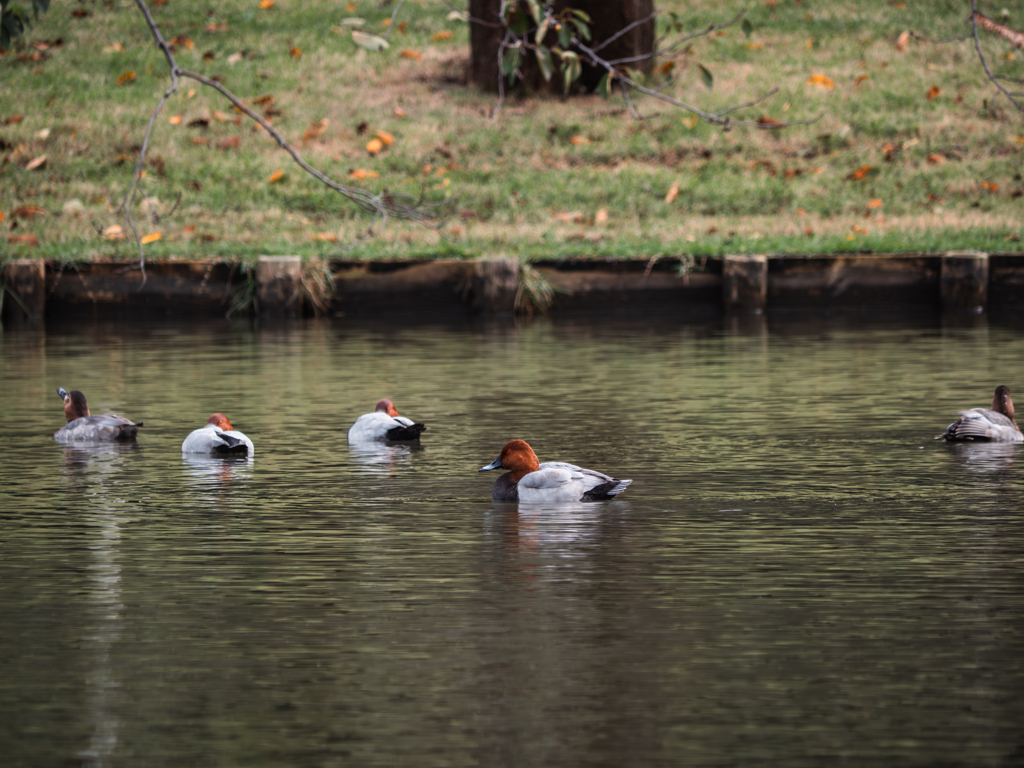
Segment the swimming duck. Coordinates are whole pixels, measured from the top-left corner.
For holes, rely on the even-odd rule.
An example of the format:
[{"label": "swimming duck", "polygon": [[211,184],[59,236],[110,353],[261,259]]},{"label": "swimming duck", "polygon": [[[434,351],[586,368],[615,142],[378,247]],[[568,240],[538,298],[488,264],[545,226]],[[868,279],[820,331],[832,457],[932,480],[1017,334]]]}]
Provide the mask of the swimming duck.
[{"label": "swimming duck", "polygon": [[243,433],[235,430],[226,416],[221,413],[213,413],[203,427],[195,430],[188,435],[183,442],[181,447],[182,453],[222,456],[254,456],[254,446],[251,440]]},{"label": "swimming duck", "polygon": [[54,440],[61,443],[115,441],[124,441],[135,440],[139,427],[143,426],[142,422],[136,424],[127,419],[115,414],[96,416],[91,415],[85,396],[81,391],[73,390],[69,392],[59,387],[57,392],[64,402],[64,412],[67,423],[54,434]]},{"label": "swimming duck", "polygon": [[1002,385],[996,388],[991,409],[975,408],[960,412],[958,420],[949,425],[943,434],[939,436],[949,442],[975,441],[1024,443],[1024,437],[1014,419],[1014,409],[1008,388]]},{"label": "swimming duck", "polygon": [[493,462],[480,468],[480,472],[502,468],[512,470],[496,479],[492,491],[492,500],[503,502],[522,502],[533,503],[590,501],[607,500],[621,493],[631,484],[632,480],[619,480],[599,472],[581,468],[573,464],[558,462],[539,463],[538,458],[528,443],[522,440],[512,440],[506,444]]},{"label": "swimming duck", "polygon": [[392,401],[388,399],[382,399],[376,404],[374,412],[360,416],[348,432],[348,443],[357,443],[375,441],[409,441],[418,440],[421,432],[426,429],[425,425],[400,416]]}]

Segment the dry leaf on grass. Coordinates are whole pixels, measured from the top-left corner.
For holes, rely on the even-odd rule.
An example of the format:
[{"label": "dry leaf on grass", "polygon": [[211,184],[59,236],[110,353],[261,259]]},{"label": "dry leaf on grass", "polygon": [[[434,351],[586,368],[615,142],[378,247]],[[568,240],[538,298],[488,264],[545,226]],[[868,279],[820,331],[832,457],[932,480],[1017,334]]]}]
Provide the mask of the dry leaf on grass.
[{"label": "dry leaf on grass", "polygon": [[157,241],[162,239],[162,234],[158,232],[155,232],[144,235],[140,240],[140,243],[144,245]]},{"label": "dry leaf on grass", "polygon": [[22,122],[24,116],[20,114],[16,114],[8,117],[4,120],[4,125],[18,124],[18,123]]},{"label": "dry leaf on grass", "polygon": [[170,117],[168,122],[173,125],[177,125],[181,124],[183,120],[183,116],[181,114],[177,114]]},{"label": "dry leaf on grass", "polygon": [[301,48],[295,47],[291,47],[288,52],[293,59],[297,59],[301,58],[302,52]]},{"label": "dry leaf on grass", "polygon": [[375,136],[386,146],[391,146],[394,141],[394,136],[386,131],[376,131]]},{"label": "dry leaf on grass", "polygon": [[275,4],[275,0],[262,0],[259,4],[258,9],[265,10],[273,8]]},{"label": "dry leaf on grass", "polygon": [[276,100],[274,96],[270,94],[264,94],[250,101],[250,105],[262,106],[266,107],[276,102]]},{"label": "dry leaf on grass", "polygon": [[349,178],[360,180],[367,178],[379,178],[379,173],[373,170],[361,169],[356,169],[349,173]]},{"label": "dry leaf on grass", "polygon": [[827,89],[833,89],[835,85],[834,81],[830,78],[822,74],[813,74],[807,81],[808,84]]},{"label": "dry leaf on grass", "polygon": [[43,209],[33,205],[15,208],[10,214],[12,218],[19,218],[31,220],[38,216],[44,216],[48,213]]},{"label": "dry leaf on grass", "polygon": [[136,75],[134,71],[126,71],[116,78],[115,83],[120,86],[131,82],[136,79]]},{"label": "dry leaf on grass", "polygon": [[109,240],[118,240],[125,239],[125,234],[123,228],[119,225],[114,224],[107,227],[103,230],[102,237]]},{"label": "dry leaf on grass", "polygon": [[574,145],[582,145],[590,143],[590,139],[586,137],[582,136],[573,136],[570,142]]},{"label": "dry leaf on grass", "polygon": [[871,200],[867,205],[868,208],[873,209],[877,208],[881,208],[883,204],[883,200],[875,198]]},{"label": "dry leaf on grass", "polygon": [[39,244],[38,238],[34,235],[30,234],[24,235],[13,235],[9,237],[8,242],[13,245],[26,245],[32,247],[37,247]]},{"label": "dry leaf on grass", "polygon": [[308,142],[318,138],[325,132],[329,124],[329,118],[323,118],[321,120],[311,123],[304,132],[302,138],[304,142]]},{"label": "dry leaf on grass", "polygon": [[948,160],[945,156],[938,153],[933,153],[928,155],[927,160],[928,164],[936,165],[945,163]]},{"label": "dry leaf on grass", "polygon": [[369,154],[374,155],[378,154],[384,147],[383,143],[379,138],[374,138],[369,141],[366,145],[366,149]]},{"label": "dry leaf on grass", "polygon": [[594,223],[598,226],[603,226],[607,224],[608,220],[608,214],[606,209],[599,209],[596,213]]},{"label": "dry leaf on grass", "polygon": [[451,39],[454,34],[450,31],[442,31],[437,33],[432,36],[431,40],[436,42]]},{"label": "dry leaf on grass", "polygon": [[878,172],[870,165],[865,165],[851,173],[846,178],[850,180],[860,181],[873,175]]},{"label": "dry leaf on grass", "polygon": [[559,221],[567,223],[584,223],[584,214],[580,211],[574,211],[572,212],[552,213],[553,218]]},{"label": "dry leaf on grass", "polygon": [[982,187],[988,191],[993,193],[998,192],[999,188],[998,184],[986,181],[982,183]]},{"label": "dry leaf on grass", "polygon": [[926,95],[927,100],[932,101],[941,94],[941,90],[937,85],[931,86]]},{"label": "dry leaf on grass", "polygon": [[269,178],[267,183],[275,183],[280,181],[285,175],[283,170],[279,169],[273,172]]},{"label": "dry leaf on grass", "polygon": [[665,198],[665,203],[670,203],[674,202],[677,198],[679,193],[679,187],[678,182],[673,182],[668,191]]},{"label": "dry leaf on grass", "polygon": [[318,241],[324,241],[334,243],[338,242],[338,238],[336,235],[329,233],[317,233],[311,236],[311,240]]},{"label": "dry leaf on grass", "polygon": [[403,49],[401,52],[401,56],[404,58],[418,61],[422,59],[422,55],[418,51],[411,49]]},{"label": "dry leaf on grass", "polygon": [[407,117],[407,112],[400,107],[395,107],[393,110],[394,117],[403,118]]},{"label": "dry leaf on grass", "polygon": [[899,35],[895,44],[895,49],[900,52],[905,51],[909,43],[910,35],[909,31],[904,31]]},{"label": "dry leaf on grass", "polygon": [[47,157],[46,155],[42,155],[35,158],[25,165],[25,170],[35,170],[42,167],[46,163]]}]

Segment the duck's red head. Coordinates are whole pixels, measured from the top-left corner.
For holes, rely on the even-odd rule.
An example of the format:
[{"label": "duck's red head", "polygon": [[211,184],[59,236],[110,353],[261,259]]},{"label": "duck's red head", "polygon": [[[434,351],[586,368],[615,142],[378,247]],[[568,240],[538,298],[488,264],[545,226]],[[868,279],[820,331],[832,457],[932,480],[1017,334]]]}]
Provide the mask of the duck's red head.
[{"label": "duck's red head", "polygon": [[213,424],[222,430],[229,431],[234,429],[227,417],[221,413],[214,413],[208,419],[207,424]]},{"label": "duck's red head", "polygon": [[375,412],[383,412],[392,417],[397,417],[399,414],[392,401],[386,398],[379,400],[375,407]]},{"label": "duck's red head", "polygon": [[509,480],[517,482],[526,475],[539,469],[539,461],[532,448],[525,441],[516,439],[508,442],[501,451],[497,459],[489,465],[482,467],[480,471],[501,468],[510,470]]},{"label": "duck's red head", "polygon": [[1016,424],[1014,408],[1008,387],[1004,385],[1001,385],[996,388],[992,404],[992,410],[1004,415]]},{"label": "duck's red head", "polygon": [[66,391],[62,388],[58,388],[58,394],[64,399],[64,414],[68,423],[76,419],[91,416],[84,393],[78,390]]}]

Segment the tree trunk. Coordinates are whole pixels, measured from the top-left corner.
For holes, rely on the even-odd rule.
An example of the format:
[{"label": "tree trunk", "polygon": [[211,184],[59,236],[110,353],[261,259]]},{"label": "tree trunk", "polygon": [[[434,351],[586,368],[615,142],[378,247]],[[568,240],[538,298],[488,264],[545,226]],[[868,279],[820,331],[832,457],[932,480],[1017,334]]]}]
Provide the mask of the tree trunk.
[{"label": "tree trunk", "polygon": [[[469,0],[469,13],[472,18],[470,31],[471,54],[469,80],[482,89],[497,92],[500,73],[498,50],[504,35],[504,28],[486,26],[485,22],[500,25],[500,0]],[[590,15],[592,38],[587,46],[592,48],[611,37],[633,22],[651,17],[654,12],[654,0],[556,0],[554,9],[558,12],[568,7],[585,11]],[[653,17],[620,37],[599,52],[602,59],[613,60],[649,54],[653,51],[655,39],[655,23]],[[522,67],[524,79],[534,87],[540,87],[544,85],[535,61],[531,55]],[[585,65],[579,83],[589,91],[596,86],[605,71]],[[556,92],[561,92],[563,84],[560,75],[556,72],[549,87]],[[632,68],[648,71],[652,63],[649,59],[628,64]],[[553,32],[548,41],[549,46],[554,39]]]}]

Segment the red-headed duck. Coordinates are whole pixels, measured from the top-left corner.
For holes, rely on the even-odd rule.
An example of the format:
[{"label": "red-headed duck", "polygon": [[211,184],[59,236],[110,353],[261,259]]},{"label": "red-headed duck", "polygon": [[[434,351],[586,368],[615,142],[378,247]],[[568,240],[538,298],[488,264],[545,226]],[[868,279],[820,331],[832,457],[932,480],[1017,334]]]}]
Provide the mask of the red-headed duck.
[{"label": "red-headed duck", "polygon": [[941,437],[948,442],[964,442],[968,441],[1024,443],[1024,437],[1014,419],[1014,409],[1008,388],[1002,385],[996,388],[991,409],[983,408],[975,408],[960,412],[958,420],[949,425]]},{"label": "red-headed duck", "polygon": [[60,443],[123,441],[135,440],[139,428],[143,423],[136,424],[127,419],[115,414],[96,416],[91,415],[85,396],[81,391],[73,390],[69,392],[59,387],[57,392],[64,402],[64,412],[67,423],[54,434],[54,440]]},{"label": "red-headed duck", "polygon": [[532,448],[524,440],[512,440],[505,445],[496,459],[478,471],[484,471],[503,468],[511,471],[497,478],[492,489],[492,500],[504,502],[522,502],[531,503],[597,501],[610,499],[622,492],[631,484],[632,480],[619,480],[599,472],[581,468],[573,464],[558,462],[540,463]]},{"label": "red-headed duck", "polygon": [[251,440],[243,433],[235,430],[226,416],[221,413],[213,413],[203,427],[195,430],[186,437],[182,444],[182,453],[224,456],[254,456],[254,446]]},{"label": "red-headed duck", "polygon": [[348,443],[360,443],[378,441],[409,441],[418,440],[421,432],[427,428],[421,423],[415,423],[410,419],[400,416],[392,401],[388,399],[381,399],[376,405],[374,412],[360,416],[348,432]]}]

